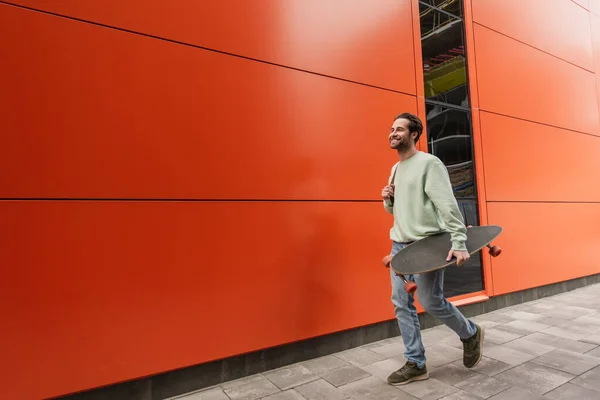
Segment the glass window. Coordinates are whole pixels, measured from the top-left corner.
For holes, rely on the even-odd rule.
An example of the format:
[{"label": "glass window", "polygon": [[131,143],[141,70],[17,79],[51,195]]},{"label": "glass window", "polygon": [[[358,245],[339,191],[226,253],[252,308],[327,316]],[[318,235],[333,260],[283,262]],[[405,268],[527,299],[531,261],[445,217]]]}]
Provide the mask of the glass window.
[{"label": "glass window", "polygon": [[451,109],[443,106],[426,104],[427,115],[426,120],[428,147],[428,151],[441,159],[448,169],[455,197],[460,198],[473,198],[475,194],[475,180],[472,147],[470,112]]},{"label": "glass window", "polygon": [[419,3],[421,12],[429,8],[434,8],[439,10],[445,12],[458,16],[463,17],[463,9],[462,0],[420,0]]},{"label": "glass window", "polygon": [[441,102],[468,107],[468,90],[466,66],[466,55],[464,41],[463,19],[459,17],[424,6],[421,2],[421,11],[420,18],[424,84],[425,98]]},{"label": "glass window", "polygon": [[[425,98],[428,151],[442,160],[448,170],[453,191],[466,225],[479,226],[478,208],[472,138],[472,125],[468,86],[467,62],[465,44],[462,0],[421,0],[419,4]],[[444,293],[448,297],[480,291],[484,289],[481,251],[471,256],[470,260],[460,267],[446,268],[445,276]]]}]

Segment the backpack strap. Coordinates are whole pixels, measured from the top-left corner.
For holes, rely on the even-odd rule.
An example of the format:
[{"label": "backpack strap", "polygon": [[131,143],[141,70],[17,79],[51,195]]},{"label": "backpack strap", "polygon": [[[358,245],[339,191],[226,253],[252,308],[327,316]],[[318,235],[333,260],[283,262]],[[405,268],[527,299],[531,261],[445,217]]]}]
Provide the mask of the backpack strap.
[{"label": "backpack strap", "polygon": [[397,169],[399,164],[397,164],[399,163],[395,164],[393,171],[392,177],[389,183],[389,184],[393,184],[395,180],[395,177]]}]

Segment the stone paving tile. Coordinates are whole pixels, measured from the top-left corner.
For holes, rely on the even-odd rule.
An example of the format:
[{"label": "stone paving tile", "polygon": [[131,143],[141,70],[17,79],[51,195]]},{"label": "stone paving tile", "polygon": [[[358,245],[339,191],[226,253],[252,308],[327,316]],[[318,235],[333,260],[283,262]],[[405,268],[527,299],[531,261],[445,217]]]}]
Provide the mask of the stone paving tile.
[{"label": "stone paving tile", "polygon": [[551,310],[542,310],[536,315],[542,316],[559,318],[563,319],[572,320],[582,316],[590,314],[596,312],[596,310],[573,306],[565,306],[563,305]]},{"label": "stone paving tile", "polygon": [[279,388],[267,379],[265,377],[257,380],[242,384],[229,389],[226,389],[225,392],[230,399],[235,400],[256,400],[269,395],[280,392]]},{"label": "stone paving tile", "polygon": [[585,353],[587,355],[600,358],[600,346],[599,346]]},{"label": "stone paving tile", "polygon": [[309,400],[341,400],[349,398],[350,394],[342,391],[337,388],[326,381],[321,379],[307,384],[296,387],[295,390],[299,393],[305,398]]},{"label": "stone paving tile", "polygon": [[292,366],[280,368],[263,374],[264,376],[282,390],[286,390],[315,380],[319,379],[319,376],[301,365],[292,365]]},{"label": "stone paving tile", "polygon": [[426,329],[421,332],[421,336],[423,343],[424,347],[430,347],[437,344],[443,343],[450,340],[450,334],[447,330],[436,327],[434,328]]},{"label": "stone paving tile", "polygon": [[393,386],[391,386],[375,377],[370,377],[342,386],[339,389],[351,395],[353,400],[416,400],[417,398]]},{"label": "stone paving tile", "polygon": [[387,378],[392,372],[397,370],[403,366],[406,362],[405,358],[395,357],[381,361],[371,364],[367,366],[359,367],[371,375],[376,377],[385,382]]},{"label": "stone paving tile", "polygon": [[503,323],[499,322],[483,319],[485,318],[473,317],[475,318],[470,318],[473,322],[477,324],[481,327],[487,330],[489,328],[493,328],[498,326],[502,324]]},{"label": "stone paving tile", "polygon": [[522,364],[535,358],[537,356],[529,354],[504,346],[489,346],[483,350],[486,357],[495,359],[514,366],[517,365]]},{"label": "stone paving tile", "polygon": [[599,326],[600,328],[600,313],[596,313],[592,314],[580,317],[573,320],[574,323],[578,323],[592,325]]},{"label": "stone paving tile", "polygon": [[597,345],[600,345],[600,334],[594,334],[594,335],[583,337],[585,338],[580,339],[581,342]]},{"label": "stone paving tile", "polygon": [[539,320],[539,322],[547,325],[556,326],[562,327],[570,324],[572,322],[569,320],[559,318],[549,317],[541,320]]},{"label": "stone paving tile", "polygon": [[439,400],[481,400],[481,398],[463,391],[459,391],[445,397]]},{"label": "stone paving tile", "polygon": [[552,346],[537,343],[530,341],[525,337],[509,342],[502,345],[502,346],[528,354],[535,356],[540,356],[555,350],[556,348]]},{"label": "stone paving tile", "polygon": [[564,350],[555,350],[532,360],[532,362],[556,369],[565,372],[575,375],[579,375],[599,365],[600,365],[600,358],[594,357],[589,355],[571,352]]},{"label": "stone paving tile", "polygon": [[347,350],[340,353],[336,354],[337,357],[348,363],[358,367],[374,363],[385,359],[385,357],[372,351],[368,349],[360,348],[355,348],[353,349]]},{"label": "stone paving tile", "polygon": [[543,333],[552,335],[577,341],[584,338],[588,337],[594,334],[596,332],[590,332],[580,326],[574,324],[570,324],[562,327],[553,326],[540,332]]},{"label": "stone paving tile", "polygon": [[531,335],[525,336],[523,339],[536,343],[551,346],[569,351],[581,353],[585,353],[596,347],[596,345],[573,340],[560,337],[543,333],[536,333]]},{"label": "stone paving tile", "polygon": [[458,391],[459,389],[453,386],[429,377],[429,380],[412,382],[409,384],[401,386],[402,390],[421,400],[437,400],[445,396],[449,395]]},{"label": "stone paving tile", "polygon": [[563,328],[567,328],[574,331],[585,335],[596,334],[600,332],[600,326],[583,322],[578,322],[577,320],[573,320],[568,326],[563,326]]},{"label": "stone paving tile", "polygon": [[305,400],[305,398],[297,392],[295,390],[291,389],[291,390],[286,391],[275,394],[265,397],[264,397],[260,400]]},{"label": "stone paving tile", "polygon": [[384,344],[386,345],[371,348],[370,351],[374,352],[386,358],[404,355],[405,349],[403,342],[395,342],[397,343]]},{"label": "stone paving tile", "polygon": [[514,320],[528,320],[533,321],[540,320],[545,318],[545,316],[535,313],[520,311],[505,311],[499,310],[500,314],[508,317],[513,319]]},{"label": "stone paving tile", "polygon": [[522,388],[515,386],[507,390],[489,398],[489,400],[541,400],[545,399],[542,396],[534,394]]},{"label": "stone paving tile", "polygon": [[568,326],[562,327],[558,327],[554,326],[547,329],[541,332],[547,334],[560,337],[577,341],[585,336],[587,336],[570,330]]},{"label": "stone paving tile", "polygon": [[472,369],[468,369],[463,366],[461,361],[461,366],[454,364],[448,364],[430,372],[430,377],[437,380],[448,384],[455,385],[468,379],[480,375]]},{"label": "stone paving tile", "polygon": [[581,387],[595,391],[600,393],[600,367],[597,367],[587,372],[572,380],[570,383],[574,384]]},{"label": "stone paving tile", "polygon": [[220,385],[224,390],[232,388],[263,379],[265,377],[261,374],[257,374],[255,375],[254,375],[238,379],[231,381],[225,382]]},{"label": "stone paving tile", "polygon": [[503,325],[498,326],[500,327],[485,329],[484,339],[484,343],[487,342],[499,345],[519,338],[525,335],[513,332],[505,330],[499,328]]},{"label": "stone paving tile", "polygon": [[483,321],[488,321],[495,322],[501,324],[513,321],[517,319],[518,318],[512,318],[506,315],[499,314],[498,312],[493,312],[491,313],[483,314],[473,318],[471,319],[475,322],[485,320]]},{"label": "stone paving tile", "polygon": [[518,386],[535,394],[542,395],[560,386],[574,378],[574,375],[559,371],[534,363],[529,362],[496,375],[495,378],[506,382],[515,386]]},{"label": "stone paving tile", "polygon": [[485,399],[500,393],[512,387],[512,385],[506,382],[494,378],[479,374],[464,381],[454,385],[455,386],[469,393],[474,394]]},{"label": "stone paving tile", "polygon": [[[484,355],[478,365],[469,370],[475,372],[489,376],[494,376],[500,373],[510,369],[515,366],[504,362],[487,357]],[[462,360],[452,364],[464,369],[463,365]]]},{"label": "stone paving tile", "polygon": [[370,374],[364,370],[360,368],[350,365],[334,370],[330,371],[322,375],[322,378],[329,382],[334,386],[338,387],[370,376]]},{"label": "stone paving tile", "polygon": [[503,330],[516,333],[521,335],[525,335],[541,331],[553,327],[550,325],[534,321],[526,320],[516,320],[502,325],[496,328]]},{"label": "stone paving tile", "polygon": [[574,385],[570,383],[566,383],[558,388],[544,395],[543,398],[547,399],[556,400],[568,400],[572,399],[583,400],[598,400],[600,397],[600,393],[578,386]]},{"label": "stone paving tile", "polygon": [[422,333],[422,338],[424,346],[426,350],[431,347],[442,344],[461,349],[463,345],[459,337],[455,332],[450,330],[445,326],[440,326],[425,330]]},{"label": "stone paving tile", "polygon": [[367,349],[371,349],[376,347],[380,347],[385,345],[397,343],[402,343],[402,339],[400,335],[396,337],[390,338],[379,341],[366,344],[360,347]]},{"label": "stone paving tile", "polygon": [[463,354],[462,349],[458,349],[454,347],[447,345],[443,344],[439,344],[428,348],[425,353],[427,366],[436,367],[442,366],[453,362],[457,360],[462,360]]},{"label": "stone paving tile", "polygon": [[229,400],[229,398],[223,391],[220,387],[216,387],[218,388],[214,388],[193,393],[173,398],[173,400]]},{"label": "stone paving tile", "polygon": [[313,373],[317,374],[321,374],[325,372],[340,368],[347,365],[344,361],[337,357],[332,355],[328,356],[322,357],[319,358],[302,362],[299,364],[301,365]]}]

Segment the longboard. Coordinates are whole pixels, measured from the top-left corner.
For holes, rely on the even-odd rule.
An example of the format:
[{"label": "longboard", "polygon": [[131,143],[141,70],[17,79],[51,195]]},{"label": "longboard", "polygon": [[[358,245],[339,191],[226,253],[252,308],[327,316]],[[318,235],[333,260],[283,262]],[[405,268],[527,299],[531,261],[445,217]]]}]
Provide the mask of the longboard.
[{"label": "longboard", "polygon": [[[383,260],[384,265],[392,268],[397,275],[402,278],[405,284],[404,287],[407,292],[412,293],[418,288],[415,283],[406,279],[404,275],[418,274],[432,271],[443,268],[456,263],[456,258],[446,262],[446,258],[451,247],[450,233],[445,232],[430,236],[412,243],[401,250],[392,258],[388,255]],[[501,254],[502,250],[499,246],[491,246],[490,243],[503,231],[500,226],[491,225],[485,226],[467,227],[467,240],[465,244],[468,252],[472,255],[485,247],[489,248],[490,255],[496,257]]]}]

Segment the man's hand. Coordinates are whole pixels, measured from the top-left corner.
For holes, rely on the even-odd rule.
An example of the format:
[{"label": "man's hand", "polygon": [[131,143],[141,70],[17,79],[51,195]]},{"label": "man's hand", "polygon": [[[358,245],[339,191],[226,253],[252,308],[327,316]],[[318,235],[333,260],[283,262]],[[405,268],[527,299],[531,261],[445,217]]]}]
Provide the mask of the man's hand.
[{"label": "man's hand", "polygon": [[394,185],[388,185],[384,187],[382,191],[382,197],[384,200],[388,200],[392,197],[394,196]]},{"label": "man's hand", "polygon": [[448,262],[452,259],[453,255],[457,259],[457,263],[456,261],[457,266],[460,266],[466,262],[470,257],[470,255],[468,251],[464,251],[452,250],[452,248],[448,254],[446,261]]}]

